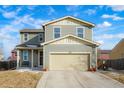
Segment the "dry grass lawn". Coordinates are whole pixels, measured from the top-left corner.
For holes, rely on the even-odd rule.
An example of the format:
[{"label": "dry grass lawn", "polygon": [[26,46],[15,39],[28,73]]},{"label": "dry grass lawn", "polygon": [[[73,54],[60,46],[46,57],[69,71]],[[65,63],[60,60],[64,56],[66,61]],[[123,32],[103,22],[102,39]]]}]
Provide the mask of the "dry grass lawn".
[{"label": "dry grass lawn", "polygon": [[28,72],[24,72],[10,71],[1,71],[0,74],[0,87],[3,88],[1,87],[8,88],[35,88],[42,74],[39,72],[40,73]]},{"label": "dry grass lawn", "polygon": [[107,71],[103,71],[105,72],[100,72],[118,81],[124,84],[124,73],[115,72]]}]

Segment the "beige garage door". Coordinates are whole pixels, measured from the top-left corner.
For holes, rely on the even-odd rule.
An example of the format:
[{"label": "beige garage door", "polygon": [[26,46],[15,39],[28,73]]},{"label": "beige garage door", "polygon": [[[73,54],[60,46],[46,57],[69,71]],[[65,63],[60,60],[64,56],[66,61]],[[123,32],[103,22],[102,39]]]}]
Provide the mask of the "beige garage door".
[{"label": "beige garage door", "polygon": [[88,70],[89,64],[89,55],[87,54],[51,54],[50,57],[50,70],[79,70],[84,71]]}]

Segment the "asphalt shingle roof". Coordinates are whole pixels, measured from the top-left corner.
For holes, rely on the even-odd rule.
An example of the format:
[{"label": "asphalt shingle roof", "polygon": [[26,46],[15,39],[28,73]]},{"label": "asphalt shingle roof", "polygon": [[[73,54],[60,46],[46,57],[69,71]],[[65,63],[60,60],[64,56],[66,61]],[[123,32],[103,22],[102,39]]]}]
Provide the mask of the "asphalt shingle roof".
[{"label": "asphalt shingle roof", "polygon": [[27,32],[33,33],[38,32],[44,32],[44,30],[42,29],[24,29],[20,31],[20,33]]}]

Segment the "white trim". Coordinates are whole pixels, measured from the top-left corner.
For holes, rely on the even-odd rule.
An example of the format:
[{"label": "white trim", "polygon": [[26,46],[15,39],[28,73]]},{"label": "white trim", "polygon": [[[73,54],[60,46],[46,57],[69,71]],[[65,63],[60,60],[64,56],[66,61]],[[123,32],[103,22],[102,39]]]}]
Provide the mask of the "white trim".
[{"label": "white trim", "polygon": [[45,36],[44,35],[45,39],[44,41],[46,42],[47,38],[46,40],[46,32],[47,34],[46,30],[46,26],[44,26],[44,30]]},{"label": "white trim", "polygon": [[31,55],[32,53],[31,60],[31,68],[33,68],[34,60],[33,61],[34,54],[34,50],[32,48]]},{"label": "white trim", "polygon": [[66,18],[70,18],[78,21],[92,26],[94,27],[95,25],[94,24],[80,19],[70,16],[66,16],[52,21],[50,21],[48,22],[43,24],[43,26],[47,25],[51,23],[56,22],[62,20]]},{"label": "white trim", "polygon": [[45,57],[46,59],[45,48],[43,46],[43,69],[47,69],[46,66],[45,61],[46,61]]},{"label": "white trim", "polygon": [[53,26],[53,39],[58,39],[54,37],[55,35],[54,36],[55,32],[54,34],[54,28],[60,28],[60,38],[61,36],[61,26]]},{"label": "white trim", "polygon": [[[27,32],[23,34],[23,42],[25,42],[29,40],[29,32],[28,34]],[[27,40],[25,40],[25,34],[27,34]]]},{"label": "white trim", "polygon": [[[77,29],[79,28],[83,28],[83,38],[85,38],[85,27],[79,26],[80,27],[76,27],[76,32],[77,38],[78,36],[78,30]],[[80,36],[80,38],[81,38],[81,37]]]},{"label": "white trim", "polygon": [[38,68],[40,65],[40,52],[39,54],[40,51],[38,49]]},{"label": "white trim", "polygon": [[17,50],[17,68],[19,68],[19,61],[20,59],[19,50]]},{"label": "white trim", "polygon": [[40,47],[35,47],[37,48],[33,47],[16,47],[16,49],[20,49],[29,50],[34,49],[35,50],[39,49],[39,50],[44,48]]},{"label": "white trim", "polygon": [[95,50],[96,50],[96,70],[97,68],[97,46]]},{"label": "white trim", "polygon": [[91,54],[91,52],[49,52],[49,54]]},{"label": "white trim", "polygon": [[78,39],[89,43],[94,44],[97,46],[101,45],[100,44],[100,43],[95,42],[82,38],[76,36],[69,34],[71,35],[67,35],[53,40],[51,40],[47,42],[41,43],[41,45],[45,45],[59,40],[63,39],[70,36]]},{"label": "white trim", "polygon": [[94,32],[93,34],[93,28],[91,28],[92,36],[92,41],[94,38],[93,39],[94,34],[93,36]]},{"label": "white trim", "polygon": [[93,59],[92,58],[92,51],[90,54],[90,66],[89,66],[91,69],[91,64],[93,63],[91,63]]}]

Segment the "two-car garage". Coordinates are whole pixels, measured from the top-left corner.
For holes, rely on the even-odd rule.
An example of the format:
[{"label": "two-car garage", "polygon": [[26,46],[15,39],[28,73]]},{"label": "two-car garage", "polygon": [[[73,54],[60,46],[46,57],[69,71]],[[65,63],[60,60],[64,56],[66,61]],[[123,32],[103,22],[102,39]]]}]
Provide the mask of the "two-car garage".
[{"label": "two-car garage", "polygon": [[88,53],[51,53],[50,56],[50,68],[48,69],[53,70],[79,70],[84,71],[88,70],[90,62],[90,54]]},{"label": "two-car garage", "polygon": [[43,49],[44,47],[44,62],[43,67],[49,70],[71,70],[86,71],[90,69],[90,67],[94,67],[95,69],[96,65],[96,61],[97,57],[96,52],[96,48],[94,47],[97,45],[93,43],[95,42],[88,41],[84,39],[81,39],[75,36],[71,35],[67,35],[67,36],[59,38],[60,39],[55,40],[45,43]]}]

